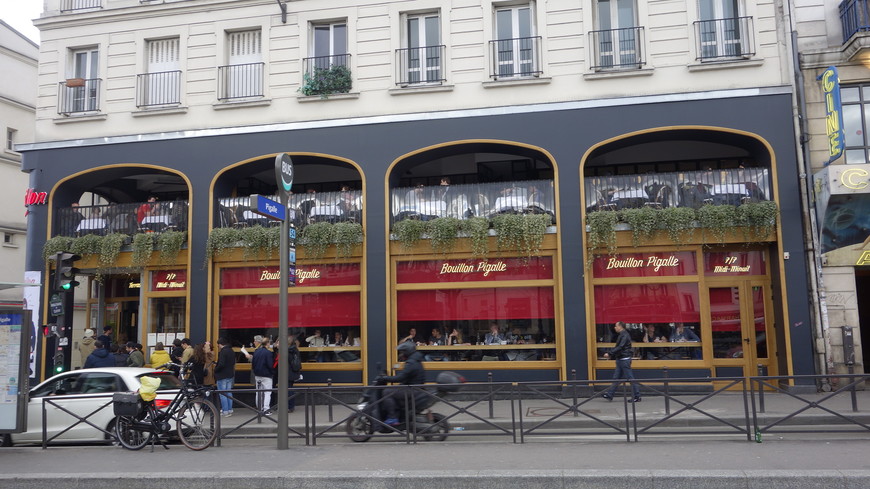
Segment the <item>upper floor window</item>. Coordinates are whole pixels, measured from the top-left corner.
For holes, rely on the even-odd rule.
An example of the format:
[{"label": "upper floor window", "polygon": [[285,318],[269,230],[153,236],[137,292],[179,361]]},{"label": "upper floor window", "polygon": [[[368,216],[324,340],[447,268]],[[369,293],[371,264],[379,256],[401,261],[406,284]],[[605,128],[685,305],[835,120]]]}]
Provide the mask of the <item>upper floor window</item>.
[{"label": "upper floor window", "polygon": [[223,100],[263,96],[264,63],[262,61],[261,29],[227,32],[227,65],[219,67],[219,99]]},{"label": "upper floor window", "polygon": [[399,67],[399,78],[396,82],[401,85],[427,83],[441,83],[444,79],[443,67],[444,53],[444,47],[441,43],[440,30],[440,18],[437,12],[421,14],[407,15],[403,35],[403,43],[405,47],[397,52],[397,63]]},{"label": "upper floor window", "polygon": [[138,76],[137,85],[137,107],[168,105],[176,105],[180,103],[181,79],[179,37],[166,39],[150,40],[146,42],[146,48],[145,73]]},{"label": "upper floor window", "polygon": [[637,20],[635,0],[598,0],[596,7],[596,13],[597,29],[591,33],[592,46],[597,50],[593,69],[632,68],[639,68],[641,63],[642,28],[637,26]]},{"label": "upper floor window", "polygon": [[494,68],[492,76],[496,78],[511,77],[536,76],[540,74],[540,37],[535,37],[533,10],[532,4],[498,7],[495,11],[495,33],[496,39],[491,43]]},{"label": "upper floor window", "polygon": [[753,45],[751,37],[751,17],[741,17],[738,0],[698,0],[699,12],[699,20],[696,24],[696,34],[698,45],[698,59],[703,60],[726,58],[745,57],[753,55]]},{"label": "upper floor window", "polygon": [[848,128],[845,132],[845,164],[862,164],[870,162],[868,155],[870,148],[870,138],[867,134],[870,122],[870,84],[864,84],[855,86],[841,87],[841,97],[844,128]]},{"label": "upper floor window", "polygon": [[62,114],[95,111],[99,111],[99,87],[100,83],[99,74],[99,49],[95,47],[89,47],[70,50],[70,61],[67,71],[67,79],[60,86],[58,112]]},{"label": "upper floor window", "polygon": [[305,95],[324,95],[349,92],[352,87],[350,64],[350,55],[348,51],[348,34],[347,23],[343,21],[311,25],[310,57],[304,58],[304,81],[300,91]]},{"label": "upper floor window", "polygon": [[16,138],[17,130],[11,127],[7,127],[6,134],[6,150],[10,151],[14,151],[14,146]]}]

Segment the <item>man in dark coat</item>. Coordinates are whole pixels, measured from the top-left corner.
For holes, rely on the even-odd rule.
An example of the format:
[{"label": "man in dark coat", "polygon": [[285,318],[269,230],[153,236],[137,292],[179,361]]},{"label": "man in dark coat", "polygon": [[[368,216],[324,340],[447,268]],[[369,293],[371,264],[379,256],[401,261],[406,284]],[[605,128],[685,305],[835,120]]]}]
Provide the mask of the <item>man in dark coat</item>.
[{"label": "man in dark coat", "polygon": [[[604,354],[605,359],[612,358],[616,360],[616,367],[614,371],[613,378],[615,380],[625,379],[630,381],[634,379],[633,373],[631,367],[633,352],[630,335],[626,329],[624,323],[620,321],[615,324],[614,329],[618,336],[616,344],[610,351]],[[632,383],[632,388],[633,394],[629,402],[641,402],[639,388],[636,383]],[[612,400],[614,392],[618,386],[619,382],[614,382],[602,396],[608,400]]]},{"label": "man in dark coat", "polygon": [[[218,338],[219,351],[214,373],[217,389],[220,391],[227,391],[232,389],[235,376],[235,353],[230,345],[230,341],[223,337]],[[229,393],[224,394],[220,394],[221,415],[227,417],[233,415],[232,402],[232,395]]]},{"label": "man in dark coat", "polygon": [[83,368],[114,367],[115,365],[115,361],[109,350],[104,347],[100,340],[94,341],[95,349],[87,358]]}]

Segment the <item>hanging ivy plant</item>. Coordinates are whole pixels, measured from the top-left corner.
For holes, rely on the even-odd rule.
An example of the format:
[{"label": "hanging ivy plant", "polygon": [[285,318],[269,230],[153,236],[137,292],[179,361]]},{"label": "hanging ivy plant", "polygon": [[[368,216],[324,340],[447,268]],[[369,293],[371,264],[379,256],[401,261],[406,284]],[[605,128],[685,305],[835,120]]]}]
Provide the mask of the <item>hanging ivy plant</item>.
[{"label": "hanging ivy plant", "polygon": [[427,233],[430,238],[430,244],[433,250],[437,253],[446,254],[452,251],[455,247],[461,226],[461,220],[451,217],[440,217],[428,222]]},{"label": "hanging ivy plant", "polygon": [[131,258],[131,265],[135,268],[143,268],[149,263],[153,254],[155,248],[154,233],[137,233],[133,238],[131,248],[132,255]]},{"label": "hanging ivy plant", "polygon": [[336,246],[336,251],[337,257],[342,257],[346,258],[352,256],[355,247],[359,244],[363,242],[363,229],[361,224],[353,222],[340,222],[333,225],[333,240]]},{"label": "hanging ivy plant", "polygon": [[426,230],[427,224],[426,222],[416,219],[404,219],[404,220],[394,223],[392,232],[402,244],[405,249],[410,249],[421,239]]},{"label": "hanging ivy plant", "polygon": [[109,270],[115,266],[117,259],[120,254],[120,250],[127,238],[127,235],[119,233],[114,233],[101,237],[98,236],[100,243],[100,250],[98,263],[98,267],[95,274],[95,280],[102,283],[105,275]]},{"label": "hanging ivy plant", "polygon": [[632,232],[632,243],[634,247],[638,247],[643,243],[649,241],[653,234],[659,227],[658,217],[661,212],[651,207],[644,206],[640,208],[626,209],[619,211],[621,220],[630,225]]},{"label": "hanging ivy plant", "polygon": [[605,248],[609,254],[616,254],[616,225],[618,222],[619,214],[614,211],[595,211],[587,214],[588,238],[588,244],[591,249]]},{"label": "hanging ivy plant", "polygon": [[737,216],[736,207],[732,205],[712,205],[708,204],[703,206],[697,211],[699,224],[704,230],[709,232],[718,243],[724,243],[728,231],[737,225]]},{"label": "hanging ivy plant", "polygon": [[180,231],[167,231],[160,234],[157,240],[157,248],[160,252],[160,260],[161,264],[170,264],[175,263],[184,243],[187,238],[186,232]]},{"label": "hanging ivy plant", "polygon": [[487,257],[489,249],[489,235],[490,223],[488,219],[481,217],[473,217],[461,222],[461,229],[463,233],[467,235],[471,242],[471,251],[473,256],[480,257]]},{"label": "hanging ivy plant", "polygon": [[492,218],[492,225],[496,232],[496,242],[499,250],[516,250],[525,256],[532,256],[539,252],[547,226],[552,222],[548,214],[502,214]]},{"label": "hanging ivy plant", "polygon": [[265,258],[271,258],[273,250],[271,246],[272,242],[271,238],[266,228],[260,225],[250,226],[251,227],[240,228],[238,232],[238,238],[243,246],[243,260],[250,261]]},{"label": "hanging ivy plant", "polygon": [[304,246],[307,255],[312,258],[321,258],[325,255],[328,248],[333,241],[334,237],[334,228],[333,224],[327,222],[312,223],[304,228],[300,234],[300,244]]},{"label": "hanging ivy plant", "polygon": [[101,252],[103,237],[95,234],[90,234],[75,239],[71,242],[69,251],[79,255],[85,260],[89,260],[93,256],[98,256]]},{"label": "hanging ivy plant", "polygon": [[47,240],[43,247],[43,260],[46,261],[58,253],[72,250],[72,244],[75,238],[63,236],[56,236],[48,240]]},{"label": "hanging ivy plant", "polygon": [[748,203],[740,205],[737,209],[737,219],[740,225],[744,226],[744,236],[747,241],[756,241],[767,239],[775,229],[778,215],[778,209],[776,203],[771,201]]},{"label": "hanging ivy plant", "polygon": [[694,234],[695,229],[694,225],[697,219],[695,210],[689,207],[668,207],[657,211],[659,214],[658,219],[660,226],[666,229],[669,237],[672,242],[680,246],[688,242]]},{"label": "hanging ivy plant", "polygon": [[216,228],[212,229],[207,240],[206,247],[206,262],[203,268],[207,267],[209,261],[222,254],[234,247],[239,243],[239,233],[237,228],[228,228]]}]

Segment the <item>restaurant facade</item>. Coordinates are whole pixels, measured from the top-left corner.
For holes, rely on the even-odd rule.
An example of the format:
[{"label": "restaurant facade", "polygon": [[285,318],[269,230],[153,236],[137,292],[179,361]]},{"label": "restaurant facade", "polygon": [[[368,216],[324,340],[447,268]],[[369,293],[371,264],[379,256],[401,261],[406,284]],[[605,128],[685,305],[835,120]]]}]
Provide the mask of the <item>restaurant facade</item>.
[{"label": "restaurant facade", "polygon": [[[291,217],[301,230],[316,223],[352,222],[362,228],[362,239],[341,249],[334,244],[318,252],[300,243],[295,287],[290,287],[290,329],[301,342],[306,383],[361,384],[396,363],[395,346],[408,338],[420,341],[430,375],[449,368],[473,380],[521,380],[608,379],[615,365],[601,354],[613,344],[613,323],[624,321],[636,344],[636,375],[659,378],[666,366],[672,377],[718,378],[758,374],[809,374],[815,371],[800,204],[790,90],[776,87],[734,90],[321,121],[36,143],[21,147],[31,188],[49,193],[46,205],[30,207],[27,270],[42,272],[48,285],[52,266],[42,254],[46,242],[58,236],[103,236],[126,230],[133,236],[111,264],[99,264],[99,256],[86,256],[79,265],[87,279],[87,326],[115,325],[116,340],[141,342],[146,349],[184,335],[198,342],[228,337],[237,351],[258,335],[277,336],[278,290],[283,281],[276,249],[240,249],[231,243],[217,249],[218,229],[269,230],[270,224],[246,208],[250,194],[275,195],[274,162],[277,154],[288,153],[296,166]],[[717,235],[694,224],[676,239],[662,229],[639,240],[621,223],[608,247],[598,243],[590,215],[634,209],[693,208],[774,202],[776,226],[754,235],[738,226]],[[496,224],[481,241],[462,230],[450,249],[436,246],[431,235],[404,242],[398,232],[402,221],[428,222],[451,216],[461,222],[503,216],[538,216],[544,224],[541,240],[530,245],[501,242]],[[134,256],[135,234],[159,234],[184,231],[185,243],[177,257],[155,255],[143,265]],[[86,195],[99,195],[75,227],[68,224],[70,205]],[[162,209],[149,221],[132,217],[143,204]],[[236,381],[247,384],[249,364],[239,363]],[[45,299],[39,317],[52,320]]]}]

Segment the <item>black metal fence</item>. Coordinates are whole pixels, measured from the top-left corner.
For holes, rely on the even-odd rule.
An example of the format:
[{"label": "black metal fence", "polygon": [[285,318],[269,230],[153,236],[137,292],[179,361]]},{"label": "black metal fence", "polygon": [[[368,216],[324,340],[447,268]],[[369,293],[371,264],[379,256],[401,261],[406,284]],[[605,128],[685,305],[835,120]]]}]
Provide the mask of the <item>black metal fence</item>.
[{"label": "black metal fence", "polygon": [[490,47],[492,64],[491,77],[495,79],[518,77],[535,77],[542,74],[541,59],[542,42],[540,36],[493,40],[489,41]]},{"label": "black metal fence", "polygon": [[427,186],[396,188],[391,189],[391,217],[393,223],[408,218],[430,220],[439,217],[450,217],[465,219],[472,217],[490,217],[505,213],[527,213],[548,214],[552,216],[555,224],[555,194],[552,180],[511,181],[509,182]]},{"label": "black metal fence", "polygon": [[[309,193],[290,195],[288,202],[289,218],[299,230],[310,224],[320,222],[329,222],[333,223],[342,222],[362,222],[363,199],[361,190],[340,190],[342,191]],[[216,214],[217,218],[216,227],[242,227],[259,225],[264,226],[276,225],[280,222],[271,220],[252,211],[250,204],[250,196],[244,197],[224,198],[218,199]],[[279,201],[278,196],[265,196],[273,200]]]},{"label": "black metal fence", "polygon": [[177,105],[181,103],[181,70],[173,71],[139,74],[137,76],[137,84],[136,107],[146,107],[172,105]]},{"label": "black metal fence", "polygon": [[864,32],[870,30],[870,0],[845,0],[839,4],[839,10],[843,36],[843,43],[846,43],[852,36],[858,32]]},{"label": "black metal fence", "polygon": [[640,69],[645,63],[643,56],[644,34],[644,27],[635,27],[593,31],[589,33],[591,46],[595,47],[596,55],[591,70],[611,70]]},{"label": "black metal fence", "polygon": [[446,80],[444,63],[446,46],[442,45],[396,49],[396,84],[402,86],[421,84],[440,84]]},{"label": "black metal fence", "polygon": [[[814,387],[832,378],[828,376],[769,376],[708,379],[688,378],[669,378],[622,381],[499,382],[457,384],[449,393],[439,392],[434,384],[414,386],[339,386],[295,387],[288,390],[302,416],[291,418],[288,436],[314,446],[320,441],[384,440],[411,443],[430,440],[498,438],[516,443],[574,438],[638,441],[643,437],[667,436],[687,438],[712,435],[761,442],[764,434],[787,433],[798,436],[807,433],[870,433],[870,409],[859,406],[860,393],[870,374],[837,375],[841,385],[830,392],[818,392]],[[275,439],[276,416],[259,409],[265,389],[234,389],[226,391],[213,391],[213,403],[219,407],[219,394],[231,394],[235,416],[217,420],[218,439],[251,438]],[[49,409],[73,417],[71,425],[50,434],[43,428],[43,448],[74,427],[85,423],[98,430],[99,436],[109,439],[114,435],[88,418],[112,405],[110,396],[103,403],[99,396],[66,396],[62,398],[42,398],[42,420],[45,428]],[[405,410],[405,420],[421,405],[432,408],[425,428],[410,431],[385,424],[382,417],[359,401],[367,389],[388,390]],[[88,414],[80,415],[64,406],[66,400],[98,399]],[[632,382],[639,388],[644,403],[632,403]],[[610,404],[601,394],[612,385],[615,399]],[[354,431],[350,423],[360,420],[367,429]]]},{"label": "black metal fence", "polygon": [[767,168],[739,168],[733,169],[675,172],[635,175],[593,176],[584,178],[587,210],[606,210],[652,206],[657,208],[672,207],[691,207],[696,209],[705,204],[721,205],[725,204],[738,205],[748,202],[756,202],[770,200],[772,196],[769,172]]},{"label": "black metal fence", "polygon": [[186,231],[188,224],[188,201],[168,201],[166,202],[150,202],[116,203],[101,205],[60,208],[56,210],[53,236],[61,236],[78,237],[90,234],[104,235],[113,233],[132,234],[147,232],[161,232],[169,230]]},{"label": "black metal fence", "polygon": [[736,17],[732,18],[705,20],[694,22],[696,39],[696,47],[697,59],[701,61],[734,58],[746,58],[754,55],[754,40],[752,24],[752,17]]},{"label": "black metal fence", "polygon": [[94,79],[72,78],[59,83],[58,92],[58,114],[67,115],[74,113],[89,112],[95,112],[100,110],[100,99],[99,95],[100,91],[101,79]]},{"label": "black metal fence", "polygon": [[260,62],[256,63],[252,63],[233,65],[218,66],[218,99],[222,101],[243,98],[262,97],[264,93],[264,71],[265,63]]}]

